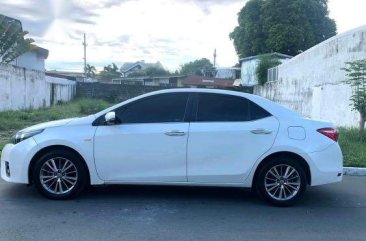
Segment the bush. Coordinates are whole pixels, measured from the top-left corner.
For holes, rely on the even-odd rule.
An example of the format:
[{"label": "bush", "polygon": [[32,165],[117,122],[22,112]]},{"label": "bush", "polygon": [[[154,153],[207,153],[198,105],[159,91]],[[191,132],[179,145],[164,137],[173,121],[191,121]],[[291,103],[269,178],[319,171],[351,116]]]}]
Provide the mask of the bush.
[{"label": "bush", "polygon": [[258,81],[258,82],[260,85],[264,85],[267,81],[267,75],[268,69],[269,69],[278,65],[282,63],[278,60],[278,58],[271,56],[273,55],[268,54],[266,55],[264,55],[260,56],[259,61],[259,63],[256,69],[256,74]]}]

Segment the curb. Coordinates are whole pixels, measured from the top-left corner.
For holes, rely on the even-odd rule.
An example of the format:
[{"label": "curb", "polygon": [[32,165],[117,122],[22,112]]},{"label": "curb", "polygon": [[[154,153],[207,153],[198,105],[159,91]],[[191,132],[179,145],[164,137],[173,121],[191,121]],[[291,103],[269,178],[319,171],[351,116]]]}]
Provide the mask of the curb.
[{"label": "curb", "polygon": [[366,168],[349,167],[343,167],[343,173],[344,175],[355,176],[366,176]]}]

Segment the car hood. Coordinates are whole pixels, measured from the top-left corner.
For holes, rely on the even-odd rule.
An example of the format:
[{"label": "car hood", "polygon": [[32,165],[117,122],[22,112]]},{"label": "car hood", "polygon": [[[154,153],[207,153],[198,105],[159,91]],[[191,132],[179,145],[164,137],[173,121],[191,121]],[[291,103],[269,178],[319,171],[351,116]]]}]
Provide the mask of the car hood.
[{"label": "car hood", "polygon": [[57,127],[68,125],[74,125],[88,123],[93,121],[95,117],[91,116],[86,116],[88,117],[72,118],[64,119],[53,121],[46,122],[34,125],[21,130],[20,132],[25,132],[34,131],[42,129]]},{"label": "car hood", "polygon": [[25,132],[34,131],[47,128],[62,126],[67,124],[77,118],[70,118],[68,119],[63,119],[54,121],[46,122],[34,125],[21,130],[20,132]]}]

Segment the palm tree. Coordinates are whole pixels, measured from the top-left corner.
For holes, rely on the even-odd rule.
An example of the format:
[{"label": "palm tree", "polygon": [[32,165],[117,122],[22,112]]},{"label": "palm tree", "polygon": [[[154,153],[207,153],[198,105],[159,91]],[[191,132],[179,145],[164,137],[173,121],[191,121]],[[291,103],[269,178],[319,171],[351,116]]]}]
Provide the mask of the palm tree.
[{"label": "palm tree", "polygon": [[95,77],[96,73],[96,68],[94,66],[87,64],[86,66],[85,73],[86,77],[90,78]]},{"label": "palm tree", "polygon": [[24,36],[29,33],[23,30],[20,22],[14,19],[12,19],[0,14],[0,62],[5,63],[9,63],[24,53],[36,48],[36,46],[32,44],[35,41],[32,39],[24,39]]},{"label": "palm tree", "polygon": [[106,80],[113,80],[111,79],[116,78],[120,77],[121,73],[118,70],[118,66],[117,68],[116,64],[112,63],[112,65],[105,66],[103,70],[100,73],[100,75],[101,79]]}]

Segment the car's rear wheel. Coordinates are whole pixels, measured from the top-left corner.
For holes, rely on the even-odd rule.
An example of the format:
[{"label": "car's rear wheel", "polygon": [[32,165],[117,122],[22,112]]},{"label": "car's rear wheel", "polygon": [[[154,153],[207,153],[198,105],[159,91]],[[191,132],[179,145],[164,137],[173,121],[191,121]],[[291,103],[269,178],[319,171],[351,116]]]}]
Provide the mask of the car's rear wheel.
[{"label": "car's rear wheel", "polygon": [[306,175],[305,171],[299,163],[295,160],[285,157],[280,157],[271,160],[267,163],[260,169],[258,177],[256,182],[258,191],[265,200],[271,204],[278,206],[290,206],[296,203],[303,195],[306,189],[307,184]]},{"label": "car's rear wheel", "polygon": [[75,153],[67,150],[55,150],[43,155],[36,163],[33,170],[33,181],[39,191],[48,198],[53,199],[67,199],[75,197],[82,192],[87,184],[87,171],[85,165]]}]

